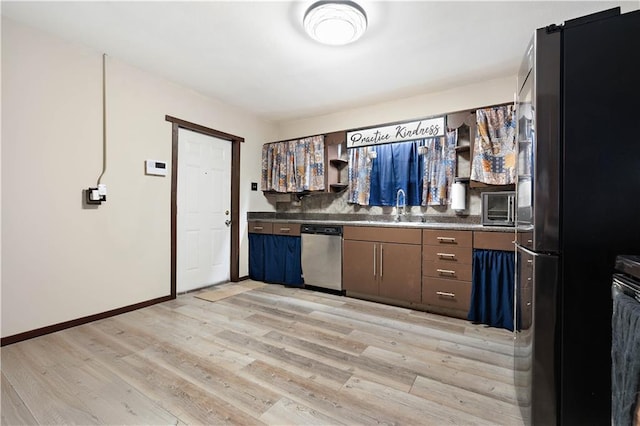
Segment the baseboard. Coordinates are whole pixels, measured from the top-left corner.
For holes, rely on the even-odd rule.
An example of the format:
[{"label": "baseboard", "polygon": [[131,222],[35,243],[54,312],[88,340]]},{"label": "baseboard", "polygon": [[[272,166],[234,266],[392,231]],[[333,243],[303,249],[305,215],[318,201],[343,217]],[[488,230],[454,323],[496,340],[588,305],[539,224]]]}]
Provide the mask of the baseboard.
[{"label": "baseboard", "polygon": [[63,330],[80,325],[132,311],[159,303],[171,300],[175,298],[169,295],[141,302],[131,305],[96,314],[68,321],[40,328],[17,334],[0,338],[0,346],[5,346],[33,338]]}]

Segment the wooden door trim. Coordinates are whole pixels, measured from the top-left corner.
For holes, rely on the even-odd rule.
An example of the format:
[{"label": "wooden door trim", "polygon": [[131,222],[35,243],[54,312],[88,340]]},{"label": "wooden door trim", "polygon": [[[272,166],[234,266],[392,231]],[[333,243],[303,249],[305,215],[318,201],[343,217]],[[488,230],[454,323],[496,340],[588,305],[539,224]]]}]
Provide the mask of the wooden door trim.
[{"label": "wooden door trim", "polygon": [[231,174],[231,242],[230,265],[230,280],[234,282],[239,281],[239,226],[240,214],[239,210],[240,170],[240,143],[244,143],[244,138],[166,115],[164,119],[172,123],[172,161],[171,184],[171,297],[175,298],[177,294],[177,189],[178,163],[178,138],[179,128],[196,132],[228,141],[232,143]]}]

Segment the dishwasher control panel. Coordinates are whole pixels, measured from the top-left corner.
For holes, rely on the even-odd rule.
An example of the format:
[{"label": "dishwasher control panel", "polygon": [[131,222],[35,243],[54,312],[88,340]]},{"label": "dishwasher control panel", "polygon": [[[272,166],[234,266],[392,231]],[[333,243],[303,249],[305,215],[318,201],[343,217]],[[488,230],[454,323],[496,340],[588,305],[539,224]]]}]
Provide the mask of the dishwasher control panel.
[{"label": "dishwasher control panel", "polygon": [[341,236],[342,234],[342,226],[327,225],[323,225],[303,224],[301,227],[301,233],[310,234],[330,235]]}]

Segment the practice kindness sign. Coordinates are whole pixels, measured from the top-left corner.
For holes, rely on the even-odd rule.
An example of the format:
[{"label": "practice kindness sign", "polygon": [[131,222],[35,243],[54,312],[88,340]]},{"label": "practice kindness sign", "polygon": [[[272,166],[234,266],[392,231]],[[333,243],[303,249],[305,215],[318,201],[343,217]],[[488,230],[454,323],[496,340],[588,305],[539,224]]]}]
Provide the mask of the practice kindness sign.
[{"label": "practice kindness sign", "polygon": [[412,140],[424,138],[439,137],[445,135],[445,116],[381,127],[370,128],[347,132],[347,148],[351,148],[395,142]]}]

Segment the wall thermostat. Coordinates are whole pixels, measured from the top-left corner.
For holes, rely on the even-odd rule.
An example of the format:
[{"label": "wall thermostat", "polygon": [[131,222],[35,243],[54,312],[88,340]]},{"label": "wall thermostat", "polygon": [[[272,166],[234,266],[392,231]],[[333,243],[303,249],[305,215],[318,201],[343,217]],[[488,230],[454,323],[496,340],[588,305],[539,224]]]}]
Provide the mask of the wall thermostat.
[{"label": "wall thermostat", "polygon": [[151,160],[146,160],[146,175],[167,176],[167,164],[165,161]]}]

